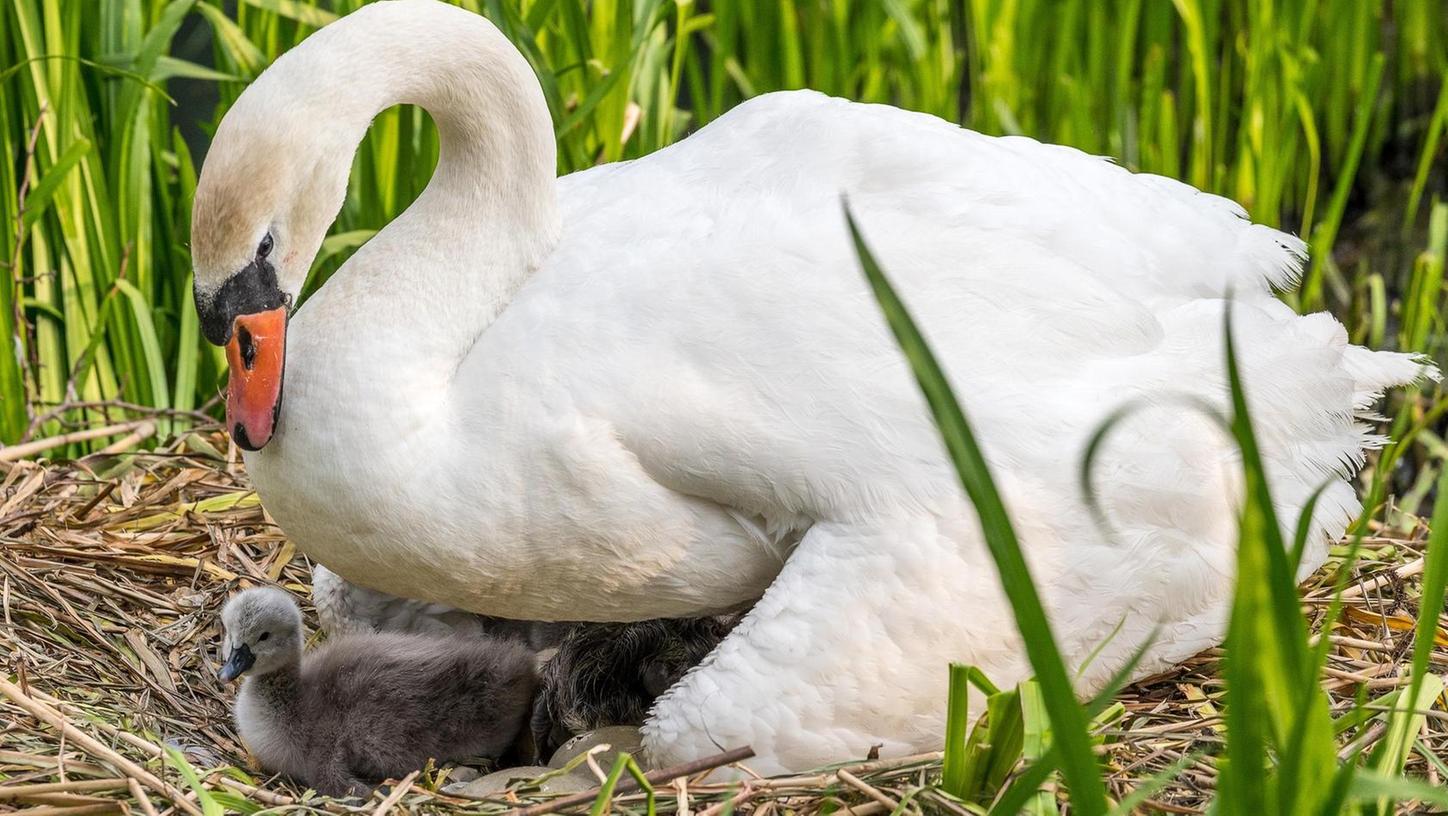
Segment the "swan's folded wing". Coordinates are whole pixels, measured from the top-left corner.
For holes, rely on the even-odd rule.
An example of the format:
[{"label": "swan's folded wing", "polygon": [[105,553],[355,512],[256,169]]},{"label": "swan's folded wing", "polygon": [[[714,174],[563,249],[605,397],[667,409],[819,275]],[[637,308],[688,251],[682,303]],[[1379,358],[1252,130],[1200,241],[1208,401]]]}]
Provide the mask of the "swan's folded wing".
[{"label": "swan's folded wing", "polygon": [[[917,388],[860,273],[841,215],[845,194],[865,235],[940,358],[1039,557],[1068,575],[1093,569],[1048,553],[1067,549],[1106,568],[1122,557],[1095,529],[1080,497],[1077,468],[1087,440],[1107,415],[1133,399],[1158,404],[1155,417],[1124,429],[1105,455],[1104,487],[1124,525],[1139,525],[1142,542],[1162,544],[1136,566],[1211,587],[1174,566],[1188,552],[1211,573],[1226,568],[1233,527],[1235,452],[1224,436],[1168,396],[1183,393],[1226,408],[1221,315],[1229,293],[1236,301],[1243,368],[1280,500],[1288,512],[1325,479],[1346,476],[1377,441],[1354,417],[1375,392],[1420,375],[1415,360],[1357,349],[1332,317],[1295,315],[1271,293],[1301,270],[1303,244],[1293,237],[1247,221],[1236,204],[1167,179],[1134,174],[1103,159],[1021,138],[986,138],[927,116],[791,92],[753,100],[680,144],[631,163],[604,167],[559,180],[565,215],[563,243],[481,343],[476,362],[505,360],[510,373],[604,424],[658,484],[757,517],[765,530],[798,530],[815,520],[915,512],[958,513],[961,493]],[[1356,501],[1344,483],[1323,503],[1323,532],[1337,532]]]}]

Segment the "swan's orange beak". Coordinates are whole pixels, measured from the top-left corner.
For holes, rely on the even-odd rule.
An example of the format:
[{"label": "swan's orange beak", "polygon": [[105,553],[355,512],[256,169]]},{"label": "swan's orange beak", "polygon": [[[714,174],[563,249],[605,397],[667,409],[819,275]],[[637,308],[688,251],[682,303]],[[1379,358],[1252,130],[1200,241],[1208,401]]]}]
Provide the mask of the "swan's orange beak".
[{"label": "swan's orange beak", "polygon": [[281,402],[284,367],[287,308],[283,306],[272,310],[234,317],[231,340],[225,345],[230,370],[227,394],[227,426],[235,442],[246,450],[259,450],[272,438]]}]

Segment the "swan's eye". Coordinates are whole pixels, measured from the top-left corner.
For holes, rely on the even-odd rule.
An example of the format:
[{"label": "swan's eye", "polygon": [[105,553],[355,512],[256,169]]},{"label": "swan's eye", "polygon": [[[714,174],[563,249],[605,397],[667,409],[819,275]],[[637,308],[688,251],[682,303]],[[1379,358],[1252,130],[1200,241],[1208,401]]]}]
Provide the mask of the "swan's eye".
[{"label": "swan's eye", "polygon": [[271,253],[273,246],[273,238],[271,234],[267,233],[260,243],[257,249],[256,255],[258,259],[265,259]]},{"label": "swan's eye", "polygon": [[263,642],[269,639],[270,632],[262,632],[258,638],[258,642]]}]

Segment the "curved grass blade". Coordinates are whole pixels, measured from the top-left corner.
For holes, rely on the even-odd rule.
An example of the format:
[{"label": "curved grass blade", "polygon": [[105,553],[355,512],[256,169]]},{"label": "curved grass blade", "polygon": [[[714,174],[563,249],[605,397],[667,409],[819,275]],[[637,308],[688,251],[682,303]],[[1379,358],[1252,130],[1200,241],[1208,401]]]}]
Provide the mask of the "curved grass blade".
[{"label": "curved grass blade", "polygon": [[890,327],[905,354],[932,413],[958,475],[977,512],[987,547],[998,569],[1002,586],[1011,604],[1030,662],[1039,682],[1055,735],[1055,750],[1060,752],[1062,771],[1071,790],[1073,812],[1090,815],[1106,813],[1105,792],[1087,728],[1087,717],[1077,698],[1008,515],[985,460],[944,373],[910,315],[866,245],[847,203],[844,212],[861,266]]},{"label": "curved grass blade", "polygon": [[1237,575],[1228,632],[1226,665],[1228,745],[1221,766],[1220,786],[1223,807],[1239,812],[1316,813],[1332,790],[1338,772],[1328,702],[1319,682],[1298,597],[1296,577],[1272,500],[1263,458],[1252,424],[1232,328],[1232,306],[1229,298],[1223,317],[1226,370],[1232,408],[1231,428],[1240,452],[1244,480],[1237,557]]}]

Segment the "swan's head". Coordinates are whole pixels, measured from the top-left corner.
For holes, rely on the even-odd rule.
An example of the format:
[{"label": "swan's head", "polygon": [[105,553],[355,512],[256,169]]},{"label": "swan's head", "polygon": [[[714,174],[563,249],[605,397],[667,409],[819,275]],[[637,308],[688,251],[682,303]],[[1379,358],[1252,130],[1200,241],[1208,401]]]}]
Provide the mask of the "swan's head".
[{"label": "swan's head", "polygon": [[300,660],[303,647],[303,626],[300,611],[295,601],[284,591],[268,587],[259,587],[245,590],[229,599],[222,609],[223,638],[221,655],[224,662],[219,674],[223,680],[233,680],[244,674],[263,675]]},{"label": "swan's head", "polygon": [[279,113],[267,86],[261,79],[240,97],[219,127],[198,180],[192,219],[192,250],[195,298],[202,332],[211,343],[226,346],[230,370],[227,398],[227,425],[238,445],[249,450],[259,450],[272,436],[281,405],[287,319],[328,228],[344,200],[351,152],[328,143],[326,133],[304,132],[292,124],[297,117]]}]

